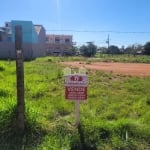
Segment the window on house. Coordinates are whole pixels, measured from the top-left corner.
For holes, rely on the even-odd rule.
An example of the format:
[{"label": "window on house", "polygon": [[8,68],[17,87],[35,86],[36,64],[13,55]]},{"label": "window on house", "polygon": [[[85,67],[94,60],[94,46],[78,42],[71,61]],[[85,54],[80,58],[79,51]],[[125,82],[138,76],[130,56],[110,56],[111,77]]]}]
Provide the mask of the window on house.
[{"label": "window on house", "polygon": [[55,43],[60,43],[60,39],[59,38],[55,38]]},{"label": "window on house", "polygon": [[65,43],[70,43],[70,39],[65,39]]},{"label": "window on house", "polygon": [[56,50],[60,50],[60,47],[56,47]]}]

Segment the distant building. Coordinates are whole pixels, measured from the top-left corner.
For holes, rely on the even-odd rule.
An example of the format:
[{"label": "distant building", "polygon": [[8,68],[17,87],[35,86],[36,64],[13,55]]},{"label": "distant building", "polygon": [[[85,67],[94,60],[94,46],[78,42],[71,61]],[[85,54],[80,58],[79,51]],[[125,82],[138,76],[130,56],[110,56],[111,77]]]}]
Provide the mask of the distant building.
[{"label": "distant building", "polygon": [[32,21],[16,21],[14,20],[10,22],[6,22],[4,27],[0,27],[0,58],[7,59],[5,58],[10,58],[14,59],[15,57],[15,26],[18,25],[22,26],[22,47],[25,59],[31,59],[45,55],[45,40],[46,36],[44,27],[41,25],[33,25]]},{"label": "distant building", "polygon": [[62,55],[60,56],[66,55],[70,53],[71,53],[72,48],[73,44],[72,39],[72,35],[46,35],[46,51],[47,55]]}]

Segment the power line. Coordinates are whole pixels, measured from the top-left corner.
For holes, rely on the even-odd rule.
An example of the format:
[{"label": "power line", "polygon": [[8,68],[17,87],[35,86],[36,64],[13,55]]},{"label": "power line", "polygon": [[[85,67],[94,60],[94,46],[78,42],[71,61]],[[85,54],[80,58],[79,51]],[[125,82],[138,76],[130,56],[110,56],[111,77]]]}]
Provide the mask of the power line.
[{"label": "power line", "polygon": [[52,29],[48,29],[45,31],[58,32],[83,32],[87,33],[85,32],[90,33],[109,33],[124,34],[150,34],[150,31],[122,31],[108,30],[80,30],[68,29],[64,30]]}]

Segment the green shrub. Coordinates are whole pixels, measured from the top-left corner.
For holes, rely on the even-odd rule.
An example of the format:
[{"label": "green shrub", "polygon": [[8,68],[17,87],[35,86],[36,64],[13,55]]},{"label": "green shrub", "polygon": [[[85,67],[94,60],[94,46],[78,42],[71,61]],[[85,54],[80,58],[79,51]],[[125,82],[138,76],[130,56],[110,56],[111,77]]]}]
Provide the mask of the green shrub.
[{"label": "green shrub", "polygon": [[0,71],[5,71],[5,67],[1,65],[0,66]]},{"label": "green shrub", "polygon": [[150,106],[150,98],[147,98],[146,102],[148,106],[149,104]]}]

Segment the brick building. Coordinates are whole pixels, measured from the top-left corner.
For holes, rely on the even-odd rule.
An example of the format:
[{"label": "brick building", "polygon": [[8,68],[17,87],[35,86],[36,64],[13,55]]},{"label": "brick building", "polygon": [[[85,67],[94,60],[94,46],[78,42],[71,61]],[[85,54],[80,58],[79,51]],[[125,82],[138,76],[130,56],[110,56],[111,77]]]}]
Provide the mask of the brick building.
[{"label": "brick building", "polygon": [[46,51],[47,55],[62,55],[60,56],[66,55],[72,52],[72,50],[71,52],[73,44],[72,39],[72,35],[57,35],[53,34],[55,35],[48,34],[50,35],[46,35]]}]

